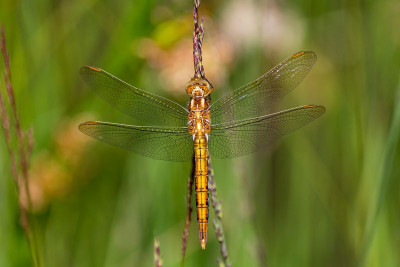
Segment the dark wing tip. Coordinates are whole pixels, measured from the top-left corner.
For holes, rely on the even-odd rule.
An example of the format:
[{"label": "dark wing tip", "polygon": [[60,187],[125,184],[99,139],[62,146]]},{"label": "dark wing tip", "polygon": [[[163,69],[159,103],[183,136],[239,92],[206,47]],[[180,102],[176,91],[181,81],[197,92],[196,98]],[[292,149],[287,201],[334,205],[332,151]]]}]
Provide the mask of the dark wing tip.
[{"label": "dark wing tip", "polygon": [[98,122],[94,121],[89,121],[79,124],[78,128],[81,132],[85,133],[86,126],[98,125]]},{"label": "dark wing tip", "polygon": [[289,60],[304,61],[309,62],[307,63],[311,66],[313,66],[317,60],[317,56],[313,51],[309,51],[305,50],[306,51],[300,51],[292,55],[289,59]]},{"label": "dark wing tip", "polygon": [[80,68],[80,76],[82,80],[90,85],[91,85],[94,79],[94,77],[97,77],[99,73],[103,73],[105,72],[101,69],[93,66],[84,66]]},{"label": "dark wing tip", "polygon": [[311,109],[318,110],[319,112],[319,116],[323,115],[326,111],[326,108],[324,106],[320,105],[306,105],[301,108],[306,109]]},{"label": "dark wing tip", "polygon": [[93,66],[84,66],[80,68],[81,72],[83,71],[90,70],[98,72],[102,72],[103,70],[97,67]]},{"label": "dark wing tip", "polygon": [[304,51],[300,51],[292,55],[291,58],[296,58],[302,56],[306,56],[311,57],[317,59],[317,55],[312,51],[306,50],[302,50]]},{"label": "dark wing tip", "polygon": [[83,76],[89,74],[87,73],[98,72],[103,72],[103,70],[99,68],[92,66],[84,66],[80,68],[80,75]]}]

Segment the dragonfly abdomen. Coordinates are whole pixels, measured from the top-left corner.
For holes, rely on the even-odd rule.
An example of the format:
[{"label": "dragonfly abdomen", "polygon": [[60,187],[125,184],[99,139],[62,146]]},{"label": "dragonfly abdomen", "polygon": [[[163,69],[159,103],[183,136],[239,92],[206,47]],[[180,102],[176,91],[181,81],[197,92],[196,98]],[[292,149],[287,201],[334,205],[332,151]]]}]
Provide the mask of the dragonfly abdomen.
[{"label": "dragonfly abdomen", "polygon": [[199,235],[202,249],[205,249],[206,244],[207,240],[208,216],[208,178],[207,161],[208,149],[207,144],[207,140],[206,136],[203,135],[199,136],[195,136],[194,141],[195,162],[196,166],[195,171],[195,183],[196,199],[197,219],[199,227]]}]

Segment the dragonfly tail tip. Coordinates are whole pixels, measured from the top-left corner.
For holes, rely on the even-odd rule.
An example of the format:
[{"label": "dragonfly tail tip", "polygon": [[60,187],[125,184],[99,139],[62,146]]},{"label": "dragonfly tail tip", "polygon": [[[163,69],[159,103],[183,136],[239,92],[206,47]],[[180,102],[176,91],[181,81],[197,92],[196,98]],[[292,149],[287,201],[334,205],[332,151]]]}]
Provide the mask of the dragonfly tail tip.
[{"label": "dragonfly tail tip", "polygon": [[201,242],[201,247],[204,251],[206,247],[206,241],[207,243],[206,239],[203,239],[199,242]]}]

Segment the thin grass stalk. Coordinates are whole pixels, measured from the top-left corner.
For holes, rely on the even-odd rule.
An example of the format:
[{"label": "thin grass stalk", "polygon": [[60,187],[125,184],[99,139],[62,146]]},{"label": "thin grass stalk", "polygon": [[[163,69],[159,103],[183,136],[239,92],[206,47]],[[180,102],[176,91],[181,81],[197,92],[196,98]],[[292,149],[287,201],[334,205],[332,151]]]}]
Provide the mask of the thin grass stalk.
[{"label": "thin grass stalk", "polygon": [[5,37],[5,33],[4,26],[2,26],[1,31],[1,49],[3,57],[5,67],[5,71],[3,76],[6,88],[6,90],[12,112],[14,118],[15,128],[17,135],[19,156],[20,166],[24,177],[27,177],[27,167],[25,154],[23,142],[24,138],[24,134],[20,126],[20,122],[18,114],[17,109],[13,87],[11,81],[11,73],[9,61],[9,56],[6,48]]},{"label": "thin grass stalk", "polygon": [[[6,46],[6,42],[4,26],[1,26],[1,32],[0,49],[2,53],[5,68],[3,76],[7,97],[12,113],[18,148],[17,153],[13,152],[10,130],[10,117],[7,113],[7,109],[2,95],[0,91],[0,112],[3,123],[2,124],[11,164],[11,172],[17,187],[18,196],[20,194],[20,190],[23,189],[26,197],[28,209],[24,207],[19,199],[19,204],[21,220],[21,224],[27,238],[28,245],[30,249],[34,265],[40,267],[41,265],[35,228],[33,222],[30,211],[32,210],[32,206],[28,180],[28,160],[27,156],[30,155],[33,148],[33,134],[32,130],[28,131],[28,136],[26,140],[25,135],[20,126],[20,121],[16,104],[14,91],[11,79],[11,73],[9,56]],[[17,167],[17,161],[19,164],[19,170]]]},{"label": "thin grass stalk", "polygon": [[155,266],[158,267],[162,267],[162,261],[160,253],[160,244],[157,238],[156,238],[154,242],[154,256]]},{"label": "thin grass stalk", "polygon": [[[222,262],[217,258],[219,266],[231,266],[228,256],[228,252],[224,236],[224,233],[222,223],[222,208],[221,201],[218,200],[217,195],[216,186],[214,178],[214,173],[212,167],[210,155],[208,153],[208,184],[211,195],[211,200],[212,206],[214,210],[216,219],[213,220],[213,224],[215,228],[218,241],[220,245],[220,250],[222,258]],[[198,11],[200,4],[200,0],[194,0],[194,6],[193,15],[194,21],[193,44],[193,48],[194,70],[195,70],[194,77],[197,78],[205,78],[205,74],[204,67],[202,63],[202,47],[204,34],[204,30],[203,19],[199,25],[199,16]],[[193,164],[194,167],[194,161]]]},{"label": "thin grass stalk", "polygon": [[385,152],[384,157],[382,162],[380,180],[379,192],[376,203],[372,210],[371,214],[371,218],[368,223],[365,232],[363,240],[362,247],[360,255],[358,262],[359,267],[365,266],[366,261],[368,257],[371,246],[376,229],[378,219],[381,211],[388,187],[390,180],[392,172],[394,160],[396,155],[396,149],[398,145],[400,133],[400,79],[397,90],[397,95],[395,99],[394,107],[394,111],[388,134]]},{"label": "thin grass stalk", "polygon": [[194,68],[195,74],[194,72],[194,77],[198,78],[203,77],[205,77],[204,67],[202,63],[202,48],[204,33],[203,19],[202,18],[200,25],[199,22],[199,16],[198,11],[200,4],[200,0],[194,0],[194,6],[193,15],[194,21],[193,42],[193,50]]},{"label": "thin grass stalk", "polygon": [[5,105],[1,91],[0,92],[0,110],[2,121],[2,125],[8,153],[10,157],[11,167],[11,171],[13,178],[16,183],[18,182],[18,175],[15,160],[15,156],[11,146],[10,130],[9,125],[9,119],[6,112],[6,108]]},{"label": "thin grass stalk", "polygon": [[32,152],[34,145],[33,128],[31,127],[27,132],[27,141],[26,148],[27,154],[26,152],[27,164],[26,162],[28,169],[29,169]]},{"label": "thin grass stalk", "polygon": [[212,206],[214,210],[215,218],[213,221],[213,223],[216,233],[217,239],[220,245],[220,251],[222,259],[222,262],[218,259],[219,266],[223,266],[230,267],[231,263],[228,256],[228,252],[224,235],[222,220],[223,213],[222,208],[222,201],[218,199],[217,193],[217,189],[216,184],[214,178],[214,173],[211,162],[211,158],[208,153],[208,172],[209,188],[211,195],[211,200]]},{"label": "thin grass stalk", "polygon": [[191,202],[195,173],[195,159],[194,154],[192,160],[192,165],[190,177],[188,179],[188,184],[187,191],[188,189],[187,196],[187,211],[185,223],[185,227],[183,232],[182,241],[182,247],[181,262],[181,266],[184,266],[184,262],[187,246],[187,241],[189,233],[189,226],[190,226],[192,210],[193,210]]},{"label": "thin grass stalk", "polygon": [[[204,68],[202,64],[202,46],[204,31],[203,22],[199,26],[198,16],[198,9],[200,5],[200,0],[195,0],[194,3],[193,15],[194,23],[194,29],[192,37],[193,39],[193,51],[194,73],[194,77],[199,78],[204,76]],[[183,267],[184,263],[187,246],[187,241],[189,233],[189,228],[191,220],[192,207],[191,202],[194,181],[195,175],[195,156],[193,155],[192,161],[192,165],[191,174],[188,180],[187,206],[187,211],[186,215],[185,226],[182,238],[181,262],[181,266]]]}]

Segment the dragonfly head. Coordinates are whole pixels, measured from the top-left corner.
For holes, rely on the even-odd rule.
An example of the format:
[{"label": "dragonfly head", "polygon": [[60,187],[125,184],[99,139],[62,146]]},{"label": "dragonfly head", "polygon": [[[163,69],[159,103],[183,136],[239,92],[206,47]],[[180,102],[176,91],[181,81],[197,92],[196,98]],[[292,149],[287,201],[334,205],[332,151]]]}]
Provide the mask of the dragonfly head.
[{"label": "dragonfly head", "polygon": [[193,97],[204,97],[210,94],[213,90],[213,88],[207,80],[200,78],[194,78],[186,84],[186,92]]}]

